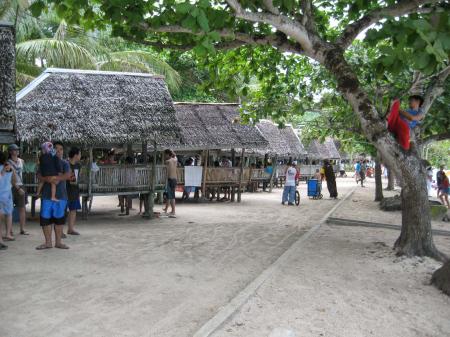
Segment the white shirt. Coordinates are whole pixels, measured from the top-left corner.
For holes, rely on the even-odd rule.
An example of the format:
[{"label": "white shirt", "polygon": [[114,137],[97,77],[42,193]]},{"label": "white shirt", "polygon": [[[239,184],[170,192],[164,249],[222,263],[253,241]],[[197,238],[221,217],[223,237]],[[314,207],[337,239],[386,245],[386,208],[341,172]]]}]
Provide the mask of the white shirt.
[{"label": "white shirt", "polygon": [[287,171],[286,172],[286,179],[285,186],[295,186],[296,184],[295,179],[297,172],[297,170],[293,167],[289,167]]}]

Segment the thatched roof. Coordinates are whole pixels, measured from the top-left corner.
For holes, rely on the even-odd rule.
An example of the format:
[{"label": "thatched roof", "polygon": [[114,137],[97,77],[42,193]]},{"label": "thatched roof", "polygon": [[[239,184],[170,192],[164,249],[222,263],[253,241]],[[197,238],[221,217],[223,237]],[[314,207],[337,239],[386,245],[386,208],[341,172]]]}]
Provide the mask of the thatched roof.
[{"label": "thatched roof", "polygon": [[340,159],[341,157],[339,152],[336,146],[335,141],[331,138],[327,138],[324,143],[324,144],[327,148],[329,155],[328,159]]},{"label": "thatched roof", "polygon": [[320,160],[329,159],[339,159],[340,157],[339,153],[337,150],[333,140],[331,138],[327,138],[324,143],[321,143],[317,140],[312,140],[307,149],[309,159],[316,159]]},{"label": "thatched roof", "polygon": [[178,130],[172,100],[163,78],[147,74],[78,70],[56,69],[47,69],[44,73],[17,94],[17,133],[20,140],[26,141],[55,139],[73,143],[93,144],[141,142],[145,140],[155,140],[160,143],[177,137]]},{"label": "thatched roof", "polygon": [[268,140],[269,146],[265,149],[254,152],[261,154],[277,155],[280,158],[286,158],[291,157],[296,158],[305,157],[306,152],[301,142],[292,127],[289,125],[283,128],[279,128],[276,124],[268,120],[262,120],[256,124],[256,125],[263,135]]},{"label": "thatched roof", "polygon": [[15,102],[14,98],[15,94],[15,38],[14,27],[10,24],[0,22],[0,104],[0,142],[3,143],[14,141],[13,132],[15,113]]},{"label": "thatched roof", "polygon": [[181,145],[173,147],[180,149],[220,149],[243,148],[257,148],[266,147],[268,144],[257,128],[253,126],[240,124],[239,119],[239,105],[232,103],[175,103],[176,116],[180,128],[181,136]]}]

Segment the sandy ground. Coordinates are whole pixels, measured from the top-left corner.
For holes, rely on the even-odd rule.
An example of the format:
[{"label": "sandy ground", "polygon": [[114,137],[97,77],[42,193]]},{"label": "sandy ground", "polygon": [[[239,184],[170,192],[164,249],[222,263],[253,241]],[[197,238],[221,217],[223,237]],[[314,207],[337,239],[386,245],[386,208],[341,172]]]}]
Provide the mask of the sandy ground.
[{"label": "sandy ground", "polygon": [[[94,213],[87,222],[80,222],[78,228],[82,235],[78,237],[69,237],[66,241],[71,250],[63,251],[55,249],[39,252],[34,249],[42,240],[37,222],[29,225],[30,237],[17,237],[17,241],[9,244],[9,250],[0,253],[0,278],[2,282],[0,289],[0,337],[130,336],[134,337],[149,336],[190,336],[222,306],[266,268],[337,202],[330,200],[315,201],[304,198],[300,207],[280,206],[281,189],[271,193],[244,194],[242,203],[187,204],[178,206],[178,219],[163,218],[151,221],[144,220],[134,213],[126,218],[117,216],[117,198],[97,198],[94,203]],[[344,183],[340,188],[342,193],[349,189],[350,183]],[[303,184],[300,188],[304,197],[307,186]]]},{"label": "sandy ground", "polygon": [[[337,203],[333,200],[314,201],[303,197],[301,207],[280,206],[281,189],[271,193],[244,194],[242,204],[219,203],[179,205],[177,219],[142,220],[134,213],[129,218],[119,217],[116,198],[103,198],[95,200],[93,217],[79,225],[81,237],[70,237],[65,241],[72,248],[68,251],[52,250],[38,252],[33,248],[41,242],[38,224],[30,224],[31,237],[19,237],[7,251],[0,253],[0,337],[144,337],[189,337],[265,269]],[[427,284],[432,272],[440,265],[429,259],[401,259],[394,256],[390,247],[399,233],[392,230],[343,227],[324,225],[303,244],[236,314],[213,337],[224,337],[377,336],[450,336],[450,299]],[[370,205],[371,187],[356,193],[372,218],[377,210]],[[338,179],[340,196],[354,186],[354,181]],[[450,254],[450,238],[440,237],[436,239],[437,246]],[[352,208],[353,196],[342,206]],[[306,186],[301,184],[301,194],[305,196]]]},{"label": "sandy ground", "polygon": [[[358,187],[355,191],[351,199],[347,201],[338,209],[334,212],[333,217],[343,218],[347,219],[381,223],[401,226],[401,211],[387,212],[381,211],[379,208],[379,203],[374,202],[375,193],[374,190],[374,179],[368,179],[367,187],[364,188]],[[432,228],[436,229],[449,230],[450,232],[450,222],[432,221]],[[400,189],[398,188],[394,191],[383,191],[384,197],[389,197],[400,194]],[[383,180],[384,186],[387,186],[387,180]],[[439,201],[434,196],[429,199]]]},{"label": "sandy ground", "polygon": [[[391,248],[399,232],[394,230],[324,225],[295,252],[291,257],[257,292],[213,337],[295,337],[324,336],[335,337],[396,336],[401,337],[450,336],[450,298],[429,285],[431,273],[441,265],[435,261],[427,258],[408,259],[396,257]],[[366,221],[375,220],[383,223],[390,216],[384,215],[381,221],[379,211],[371,207],[366,207],[373,196],[373,184],[369,182],[369,188],[356,191],[352,198],[348,199],[334,215],[357,219],[363,216]],[[434,237],[438,248],[450,254],[450,237]]]}]

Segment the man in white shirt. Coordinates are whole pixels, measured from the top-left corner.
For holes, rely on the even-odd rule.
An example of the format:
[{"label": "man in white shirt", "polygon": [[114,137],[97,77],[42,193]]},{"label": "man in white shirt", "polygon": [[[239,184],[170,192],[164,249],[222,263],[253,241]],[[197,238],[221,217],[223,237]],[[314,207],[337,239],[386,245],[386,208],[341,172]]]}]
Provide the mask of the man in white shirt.
[{"label": "man in white shirt", "polygon": [[296,161],[293,161],[286,171],[286,179],[284,188],[283,192],[282,201],[283,206],[287,201],[289,205],[294,205],[295,200],[296,182],[297,171],[296,167],[297,163]]}]

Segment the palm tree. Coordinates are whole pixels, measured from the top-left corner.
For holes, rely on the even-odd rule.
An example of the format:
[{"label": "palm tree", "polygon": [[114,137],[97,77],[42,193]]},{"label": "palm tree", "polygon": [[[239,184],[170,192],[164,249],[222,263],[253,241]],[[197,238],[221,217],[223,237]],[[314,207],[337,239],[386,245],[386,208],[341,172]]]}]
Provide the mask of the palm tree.
[{"label": "palm tree", "polygon": [[[54,12],[50,12],[38,19],[31,16],[27,11],[28,0],[8,0],[12,5],[9,10],[0,10],[0,18],[2,12],[14,17],[17,24],[18,35],[16,49],[17,56],[16,69],[18,87],[22,87],[28,83],[35,77],[40,74],[45,67],[53,67],[79,69],[91,69],[136,72],[140,72],[163,75],[171,92],[178,92],[181,82],[181,77],[171,66],[161,59],[158,55],[146,50],[139,50],[139,46],[133,45],[137,50],[112,51],[108,46],[112,46],[117,39],[111,38],[109,34],[99,33],[89,34],[79,27],[75,26],[70,26],[63,20],[59,22]],[[16,8],[16,12],[10,9]]]}]

